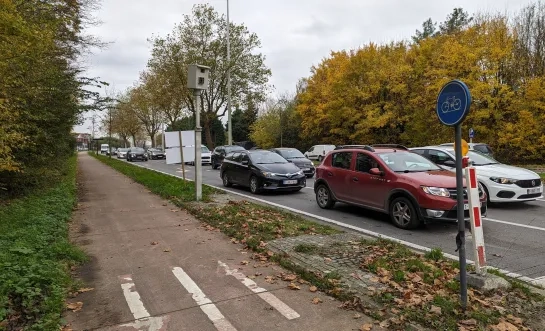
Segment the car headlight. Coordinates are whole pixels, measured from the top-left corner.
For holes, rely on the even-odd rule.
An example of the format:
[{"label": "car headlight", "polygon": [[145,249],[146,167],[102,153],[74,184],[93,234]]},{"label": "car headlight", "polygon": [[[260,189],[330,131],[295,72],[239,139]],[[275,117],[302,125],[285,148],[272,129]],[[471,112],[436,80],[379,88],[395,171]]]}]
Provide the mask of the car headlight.
[{"label": "car headlight", "polygon": [[299,175],[304,175],[304,172],[301,170],[296,173]]},{"label": "car headlight", "polygon": [[136,154],[131,154],[132,157],[136,157]]},{"label": "car headlight", "polygon": [[273,177],[278,175],[275,173],[262,171],[262,174],[266,177]]},{"label": "car headlight", "polygon": [[508,178],[498,177],[490,177],[490,180],[497,183],[502,184],[516,184],[514,183],[518,180]]},{"label": "car headlight", "polygon": [[421,186],[421,187],[425,193],[432,195],[446,197],[450,197],[450,192],[445,188],[433,187]]}]

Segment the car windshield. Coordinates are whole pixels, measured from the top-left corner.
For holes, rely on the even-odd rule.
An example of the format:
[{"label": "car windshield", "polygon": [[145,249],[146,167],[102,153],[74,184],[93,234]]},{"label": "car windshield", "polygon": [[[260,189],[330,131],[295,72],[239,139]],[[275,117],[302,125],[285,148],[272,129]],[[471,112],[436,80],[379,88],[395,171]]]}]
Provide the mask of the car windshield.
[{"label": "car windshield", "polygon": [[250,157],[251,161],[255,164],[261,164],[288,163],[283,157],[277,154],[276,153],[263,151],[264,152],[258,152],[250,153]]},{"label": "car windshield", "polygon": [[301,158],[305,158],[305,157],[299,150],[295,149],[286,149],[284,150],[279,150],[281,155],[286,159]]},{"label": "car windshield", "polygon": [[121,148],[117,150],[120,152],[126,152],[130,149],[126,148]]},{"label": "car windshield", "polygon": [[[477,151],[471,150],[469,150],[467,155],[474,166],[480,166],[487,165],[498,164],[501,162],[499,162],[490,156]],[[453,150],[448,150],[450,153],[454,155],[455,151]]]},{"label": "car windshield", "polygon": [[230,153],[235,151],[246,150],[242,147],[240,146],[227,146],[229,147],[225,147],[225,149],[226,153]]},{"label": "car windshield", "polygon": [[437,170],[442,170],[439,167],[424,157],[414,153],[398,152],[391,153],[384,153],[378,154],[390,169],[396,172],[419,172]]},{"label": "car windshield", "polygon": [[210,150],[205,146],[201,146],[201,153],[210,153]]},{"label": "car windshield", "polygon": [[145,152],[143,148],[133,148],[132,147],[131,152]]}]

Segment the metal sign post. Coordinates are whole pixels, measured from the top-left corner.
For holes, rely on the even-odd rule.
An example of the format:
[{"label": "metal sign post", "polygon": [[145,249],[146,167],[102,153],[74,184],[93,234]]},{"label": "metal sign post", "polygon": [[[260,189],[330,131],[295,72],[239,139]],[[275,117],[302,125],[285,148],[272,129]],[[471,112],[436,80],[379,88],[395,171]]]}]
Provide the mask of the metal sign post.
[{"label": "metal sign post", "polygon": [[196,200],[198,201],[202,199],[202,160],[201,149],[202,129],[200,125],[200,110],[199,101],[201,90],[195,89],[194,91],[195,117],[195,162],[194,160],[195,168],[195,188]]},{"label": "metal sign post", "polygon": [[182,134],[181,131],[178,131],[178,135],[180,148],[180,155],[182,174],[183,180],[185,180],[185,164],[184,160],[183,151]]},{"label": "metal sign post", "polygon": [[472,127],[471,129],[470,127],[469,132],[469,139],[471,144],[473,139],[474,138],[475,132]]},{"label": "metal sign post", "polygon": [[210,67],[196,64],[188,65],[187,87],[193,91],[194,97],[195,125],[195,199],[199,202],[202,198],[202,172],[201,149],[202,129],[200,125],[200,109],[199,102],[201,91],[209,89],[209,75]]},{"label": "metal sign post", "polygon": [[462,308],[465,310],[467,306],[467,277],[465,239],[465,217],[463,179],[463,173],[462,160],[463,156],[462,149],[462,135],[461,124],[467,115],[469,111],[471,100],[471,95],[467,86],[462,82],[458,80],[453,80],[442,87],[437,99],[436,112],[441,123],[455,128],[455,146],[456,168],[457,213],[458,229],[458,233],[456,237],[457,250],[459,253],[460,275],[460,295]]}]

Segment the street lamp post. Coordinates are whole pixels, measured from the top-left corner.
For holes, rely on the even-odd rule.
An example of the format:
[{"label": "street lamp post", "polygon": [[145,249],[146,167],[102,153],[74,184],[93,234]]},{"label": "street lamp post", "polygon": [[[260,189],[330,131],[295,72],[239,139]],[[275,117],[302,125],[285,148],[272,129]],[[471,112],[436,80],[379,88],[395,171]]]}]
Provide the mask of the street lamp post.
[{"label": "street lamp post", "polygon": [[232,127],[231,106],[231,84],[230,73],[231,69],[230,56],[230,30],[229,7],[229,0],[225,0],[227,1],[227,95],[227,100],[228,122],[228,144],[231,145],[233,144],[232,137]]}]

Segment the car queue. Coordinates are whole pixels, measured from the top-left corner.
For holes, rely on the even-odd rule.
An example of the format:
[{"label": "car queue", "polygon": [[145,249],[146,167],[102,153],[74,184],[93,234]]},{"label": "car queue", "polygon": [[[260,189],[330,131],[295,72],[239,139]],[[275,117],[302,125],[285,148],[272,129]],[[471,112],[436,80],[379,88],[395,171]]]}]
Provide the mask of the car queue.
[{"label": "car queue", "polygon": [[[317,205],[324,209],[331,209],[339,202],[381,212],[387,215],[395,226],[404,229],[412,229],[429,222],[456,222],[458,213],[455,168],[455,154],[452,144],[410,148],[395,144],[377,144],[373,145],[314,145],[305,154],[294,148],[275,148],[268,150],[253,148],[249,150],[237,145],[218,146],[211,152],[205,147],[202,152],[211,155],[202,163],[211,165],[212,169],[219,169],[219,175],[225,187],[237,186],[249,188],[251,193],[258,194],[269,191],[296,192],[306,187],[308,178],[315,177],[313,188]],[[492,157],[492,150],[485,144],[474,144],[468,153],[471,162],[477,169],[481,215],[486,216],[489,203],[520,202],[532,201],[542,197],[543,189],[540,176],[533,171],[500,163]],[[153,159],[153,152],[146,154],[142,149],[132,148],[127,150],[118,149],[118,158],[126,157],[128,161]],[[469,220],[469,208],[467,200],[467,191],[464,182],[464,219]],[[316,167],[310,158],[320,162]]]}]

